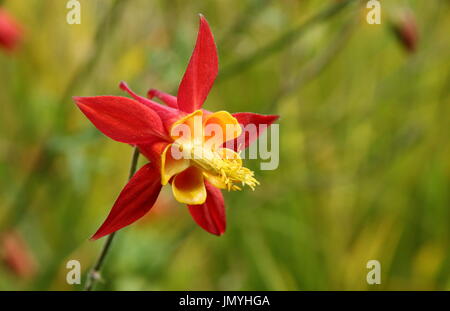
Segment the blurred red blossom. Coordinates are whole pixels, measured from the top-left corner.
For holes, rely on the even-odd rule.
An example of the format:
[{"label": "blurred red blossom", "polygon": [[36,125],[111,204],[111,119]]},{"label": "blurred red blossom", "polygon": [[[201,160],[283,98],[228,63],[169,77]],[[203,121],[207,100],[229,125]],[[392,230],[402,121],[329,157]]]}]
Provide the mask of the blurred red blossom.
[{"label": "blurred red blossom", "polygon": [[418,28],[415,15],[409,10],[403,10],[396,15],[393,19],[392,24],[392,28],[396,36],[400,43],[405,49],[407,51],[411,53],[416,51],[419,38]]},{"label": "blurred red blossom", "polygon": [[37,267],[35,259],[25,240],[19,232],[12,230],[2,234],[0,237],[0,244],[1,256],[2,260],[17,277],[24,279],[30,279],[35,275],[37,271]]},{"label": "blurred red blossom", "polygon": [[1,48],[9,52],[12,52],[16,50],[23,36],[23,33],[21,25],[6,11],[0,8],[0,48]]}]

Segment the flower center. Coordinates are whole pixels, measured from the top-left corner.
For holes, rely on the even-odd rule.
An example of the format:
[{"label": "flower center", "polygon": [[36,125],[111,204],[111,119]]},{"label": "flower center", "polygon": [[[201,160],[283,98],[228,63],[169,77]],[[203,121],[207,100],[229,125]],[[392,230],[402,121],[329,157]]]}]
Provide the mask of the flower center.
[{"label": "flower center", "polygon": [[215,178],[218,178],[227,190],[242,190],[242,188],[235,184],[239,184],[243,186],[247,185],[253,190],[259,183],[254,176],[254,172],[242,165],[242,160],[239,155],[230,149],[222,148],[215,150],[206,147],[202,144],[183,144],[178,146],[183,155],[189,158],[192,164],[203,170],[206,173]]}]

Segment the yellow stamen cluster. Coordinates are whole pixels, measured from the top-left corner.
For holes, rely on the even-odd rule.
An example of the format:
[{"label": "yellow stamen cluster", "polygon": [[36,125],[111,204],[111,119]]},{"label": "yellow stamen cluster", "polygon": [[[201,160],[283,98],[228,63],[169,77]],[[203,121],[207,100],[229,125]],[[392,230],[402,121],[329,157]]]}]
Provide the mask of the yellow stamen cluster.
[{"label": "yellow stamen cluster", "polygon": [[209,150],[199,147],[189,148],[191,159],[193,164],[210,174],[219,178],[225,185],[228,190],[242,190],[242,188],[235,183],[240,184],[243,186],[248,185],[253,191],[259,183],[254,176],[254,172],[243,166],[241,158],[235,153],[233,159],[222,152]]}]

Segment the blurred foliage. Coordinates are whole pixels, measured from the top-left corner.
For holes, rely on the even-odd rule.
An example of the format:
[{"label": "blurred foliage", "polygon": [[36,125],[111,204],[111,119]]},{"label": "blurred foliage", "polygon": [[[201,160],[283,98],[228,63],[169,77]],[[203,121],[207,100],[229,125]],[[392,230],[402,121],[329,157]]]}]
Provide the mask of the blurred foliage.
[{"label": "blurred foliage", "polygon": [[[134,225],[119,232],[103,272],[104,282],[97,288],[109,290],[344,290],[356,289],[450,290],[450,143],[449,138],[450,40],[450,6],[448,1],[382,1],[382,25],[367,25],[365,1],[358,1],[309,22],[317,14],[346,1],[292,0],[148,1],[81,0],[82,25],[67,25],[65,1],[5,1],[3,6],[23,24],[26,39],[16,55],[0,54],[0,230],[3,237],[13,232],[19,248],[33,264],[33,273],[24,277],[5,261],[0,266],[0,290],[68,290],[82,288],[65,284],[66,262],[71,259],[81,260],[84,276],[98,255],[103,241],[87,241],[100,224],[126,181],[131,148],[101,136],[71,102],[71,96],[121,94],[117,84],[123,79],[143,95],[150,87],[173,92],[181,79],[195,40],[199,11],[207,17],[218,43],[221,70],[228,73],[216,84],[205,105],[209,110],[250,111],[280,114],[280,165],[277,171],[257,171],[261,186],[257,190],[226,194],[228,228],[226,234],[218,239],[195,226],[185,207],[173,201],[169,188],[164,191],[151,213]],[[415,16],[419,35],[415,53],[405,50],[388,23],[393,14],[406,8]],[[382,285],[366,285],[366,262],[372,258],[381,261]],[[286,42],[279,39],[306,23],[304,27]],[[4,259],[8,250],[2,248],[0,254]]]}]

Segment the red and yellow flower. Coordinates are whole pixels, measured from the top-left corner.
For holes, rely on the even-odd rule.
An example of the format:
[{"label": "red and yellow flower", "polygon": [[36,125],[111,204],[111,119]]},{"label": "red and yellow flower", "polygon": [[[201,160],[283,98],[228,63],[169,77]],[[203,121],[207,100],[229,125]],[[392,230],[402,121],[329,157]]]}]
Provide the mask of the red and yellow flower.
[{"label": "red and yellow flower", "polygon": [[[119,86],[134,99],[116,96],[74,97],[75,102],[88,119],[105,135],[117,141],[137,146],[140,152],[150,160],[130,180],[120,194],[106,220],[92,238],[96,239],[116,231],[134,222],[146,214],[153,206],[160,192],[162,186],[170,184],[176,200],[187,205],[190,212],[197,224],[210,233],[217,235],[224,234],[226,225],[225,207],[221,189],[234,190],[241,190],[244,185],[253,189],[258,183],[252,171],[243,166],[238,151],[247,147],[260,133],[250,137],[242,132],[242,127],[252,123],[257,126],[261,124],[270,125],[279,117],[274,115],[262,115],[248,112],[231,114],[225,111],[211,112],[201,108],[204,103],[218,73],[218,57],[212,33],[206,20],[202,15],[196,44],[176,97],[153,89],[148,92],[147,98],[137,95],[123,82]],[[220,135],[214,135],[207,129],[212,126],[219,130]],[[152,98],[156,98],[167,105],[154,102]],[[185,136],[186,128],[189,134]]]}]

